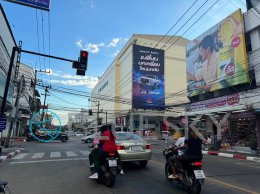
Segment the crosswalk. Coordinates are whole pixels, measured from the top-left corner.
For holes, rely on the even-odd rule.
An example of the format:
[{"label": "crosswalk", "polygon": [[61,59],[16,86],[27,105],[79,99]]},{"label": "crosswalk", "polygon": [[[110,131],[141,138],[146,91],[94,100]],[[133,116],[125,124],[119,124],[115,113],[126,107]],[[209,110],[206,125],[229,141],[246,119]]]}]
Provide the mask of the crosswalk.
[{"label": "crosswalk", "polygon": [[67,158],[65,157],[69,158],[84,157],[88,157],[90,152],[88,151],[82,150],[78,150],[80,151],[65,151],[61,152],[57,151],[51,152],[47,152],[29,153],[20,153],[11,159],[14,160],[26,160],[30,159],[34,160],[41,159],[50,159]]}]

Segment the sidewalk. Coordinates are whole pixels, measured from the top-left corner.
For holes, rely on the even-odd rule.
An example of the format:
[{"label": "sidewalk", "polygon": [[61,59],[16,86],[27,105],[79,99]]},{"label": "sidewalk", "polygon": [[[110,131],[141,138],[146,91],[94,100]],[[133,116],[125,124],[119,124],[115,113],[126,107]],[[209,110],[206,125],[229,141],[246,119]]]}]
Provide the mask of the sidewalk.
[{"label": "sidewalk", "polygon": [[232,158],[236,159],[247,160],[251,161],[260,162],[260,157],[259,155],[255,155],[233,151],[229,150],[231,151],[220,150],[222,151],[202,151],[204,155],[212,155],[216,156]]},{"label": "sidewalk", "polygon": [[13,146],[8,147],[10,148],[4,148],[2,145],[2,157],[0,154],[0,163],[6,161],[8,159],[12,158],[24,150],[22,143],[23,145],[23,143],[19,141],[20,142],[14,142]]},{"label": "sidewalk", "polygon": [[[234,150],[226,150],[222,149],[224,150],[214,151],[203,151],[201,152],[205,155],[210,155],[222,157],[235,158],[233,159],[247,160],[251,161],[260,162],[260,151],[258,155],[254,155],[249,152]],[[153,138],[143,138],[145,139],[152,145],[167,145],[162,143],[166,140],[160,140]],[[166,141],[170,144],[172,144],[175,142],[172,140],[168,140]]]}]

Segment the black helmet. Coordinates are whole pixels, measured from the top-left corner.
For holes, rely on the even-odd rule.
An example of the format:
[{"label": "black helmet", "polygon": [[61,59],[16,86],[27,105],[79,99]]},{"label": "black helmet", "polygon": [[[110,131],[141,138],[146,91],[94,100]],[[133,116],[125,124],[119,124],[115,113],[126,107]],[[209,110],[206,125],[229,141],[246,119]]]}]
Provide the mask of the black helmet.
[{"label": "black helmet", "polygon": [[107,126],[106,125],[102,125],[100,128],[100,132],[102,133],[106,131],[107,130]]}]

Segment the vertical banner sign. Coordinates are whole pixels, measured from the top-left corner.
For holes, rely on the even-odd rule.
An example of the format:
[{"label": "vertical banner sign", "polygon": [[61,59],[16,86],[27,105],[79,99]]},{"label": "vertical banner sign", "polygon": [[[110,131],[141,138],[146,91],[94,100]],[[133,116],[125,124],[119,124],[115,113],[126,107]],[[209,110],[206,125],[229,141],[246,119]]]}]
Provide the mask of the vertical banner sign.
[{"label": "vertical banner sign", "polygon": [[133,109],[142,109],[165,110],[165,102],[164,67],[164,50],[156,49],[137,45],[133,45],[133,83],[132,106]]},{"label": "vertical banner sign", "polygon": [[19,4],[31,7],[40,9],[44,10],[49,11],[50,5],[50,0],[4,0],[6,1]]},{"label": "vertical banner sign", "polygon": [[249,67],[247,60],[243,21],[243,17],[241,10],[237,10],[226,18],[189,43],[186,47],[186,57],[188,92],[188,96],[190,97],[209,92],[220,90],[229,87],[241,84],[249,83],[248,69]]}]

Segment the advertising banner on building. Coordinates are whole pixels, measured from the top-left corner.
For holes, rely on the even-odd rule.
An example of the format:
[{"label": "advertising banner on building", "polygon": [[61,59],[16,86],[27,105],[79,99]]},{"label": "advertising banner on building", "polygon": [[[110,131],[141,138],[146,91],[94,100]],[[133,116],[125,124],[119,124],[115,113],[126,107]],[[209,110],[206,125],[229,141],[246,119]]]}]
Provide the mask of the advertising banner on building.
[{"label": "advertising banner on building", "polygon": [[48,12],[50,5],[50,0],[4,0],[6,1],[19,4],[27,6],[36,8],[44,10],[47,10]]},{"label": "advertising banner on building", "polygon": [[186,111],[199,111],[208,109],[219,108],[230,106],[234,106],[239,105],[240,97],[240,95],[238,94],[232,94],[234,95],[230,95],[217,98],[204,101],[193,103],[189,104],[191,105],[186,106]]},{"label": "advertising banner on building", "polygon": [[232,86],[249,82],[247,57],[244,33],[243,16],[240,9],[232,14],[219,23],[214,26],[197,38],[186,45],[186,61],[188,92],[188,96],[190,97],[209,92],[218,90]]},{"label": "advertising banner on building", "polygon": [[134,109],[150,109],[165,110],[165,102],[164,67],[164,50],[156,49],[137,45],[133,45],[133,84],[132,107]]}]

